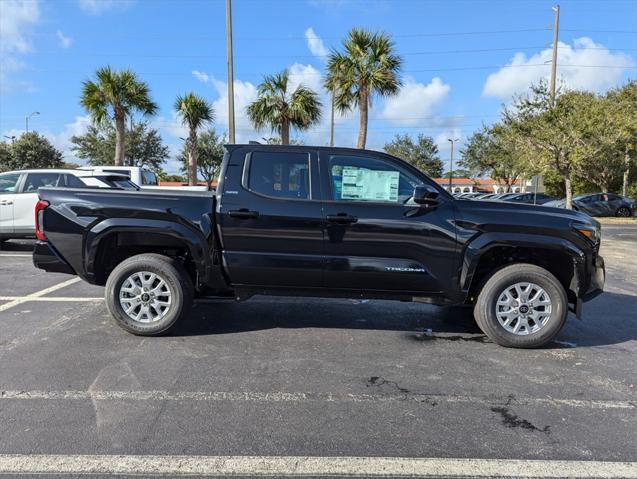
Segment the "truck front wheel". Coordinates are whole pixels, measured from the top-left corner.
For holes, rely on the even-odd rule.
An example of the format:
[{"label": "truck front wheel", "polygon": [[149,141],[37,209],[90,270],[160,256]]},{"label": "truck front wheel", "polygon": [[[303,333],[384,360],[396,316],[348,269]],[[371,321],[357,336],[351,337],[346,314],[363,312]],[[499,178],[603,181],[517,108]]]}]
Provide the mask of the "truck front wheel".
[{"label": "truck front wheel", "polygon": [[479,295],[474,308],[474,315],[479,326],[485,334],[495,342],[505,347],[528,348],[536,348],[545,345],[557,335],[564,325],[568,310],[568,300],[563,286],[555,276],[545,269],[531,264],[521,263],[508,266],[497,271],[484,285]]},{"label": "truck front wheel", "polygon": [[191,310],[194,292],[192,283],[183,266],[177,260],[158,254],[141,254],[126,259],[115,268],[109,276],[106,285],[106,305],[118,325],[130,333],[143,336],[155,336],[166,332]]}]

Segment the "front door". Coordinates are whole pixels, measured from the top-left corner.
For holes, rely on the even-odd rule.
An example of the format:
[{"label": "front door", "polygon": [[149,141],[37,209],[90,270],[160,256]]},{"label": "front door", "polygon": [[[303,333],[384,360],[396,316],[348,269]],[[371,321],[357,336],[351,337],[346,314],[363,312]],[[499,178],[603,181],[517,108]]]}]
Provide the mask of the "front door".
[{"label": "front door", "polygon": [[321,154],[320,160],[323,186],[326,196],[324,203],[326,219],[326,265],[325,282],[328,287],[360,291],[394,291],[420,293],[435,293],[447,290],[456,277],[458,267],[453,201],[442,191],[439,204],[433,207],[420,207],[411,200],[414,187],[428,185],[437,188],[428,178],[409,166],[386,155],[362,152],[342,154]]},{"label": "front door", "polygon": [[20,177],[20,173],[6,173],[4,174],[0,174],[0,236],[4,235],[8,235],[14,232],[14,202]]},{"label": "front door", "polygon": [[228,171],[223,183],[222,203],[217,206],[217,218],[221,233],[223,258],[233,284],[270,287],[303,288],[322,286],[323,258],[323,219],[320,199],[318,175],[318,162],[316,154],[282,147],[277,149],[257,150],[234,150],[228,164]]}]

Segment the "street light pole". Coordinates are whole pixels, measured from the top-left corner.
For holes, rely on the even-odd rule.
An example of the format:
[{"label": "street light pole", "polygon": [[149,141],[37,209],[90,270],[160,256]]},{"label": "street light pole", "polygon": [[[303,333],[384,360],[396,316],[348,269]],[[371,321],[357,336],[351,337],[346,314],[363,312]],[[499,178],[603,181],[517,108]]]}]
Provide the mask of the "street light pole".
[{"label": "street light pole", "polygon": [[450,161],[449,182],[449,193],[452,193],[453,170],[453,163],[454,143],[460,140],[458,139],[447,139],[450,143],[451,147],[450,152]]},{"label": "street light pole", "polygon": [[552,55],[551,73],[550,84],[550,98],[551,108],[555,102],[556,78],[557,68],[558,44],[559,26],[560,6],[558,5],[552,8],[555,13],[554,18],[553,44]]},{"label": "street light pole", "polygon": [[25,117],[25,125],[26,133],[30,132],[29,131],[29,119],[35,115],[40,115],[40,112],[36,111],[34,112],[33,112],[29,115]]},{"label": "street light pole", "polygon": [[232,23],[231,0],[226,0],[226,32],[227,54],[228,107],[229,142],[234,145],[235,141],[235,125],[234,102],[233,73],[233,57],[232,34]]}]

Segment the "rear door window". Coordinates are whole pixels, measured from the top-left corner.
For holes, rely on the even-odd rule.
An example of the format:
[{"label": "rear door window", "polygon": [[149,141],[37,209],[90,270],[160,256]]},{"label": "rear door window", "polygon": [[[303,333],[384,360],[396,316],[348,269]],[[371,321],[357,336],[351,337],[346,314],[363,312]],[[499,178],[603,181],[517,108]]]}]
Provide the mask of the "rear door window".
[{"label": "rear door window", "polygon": [[284,152],[263,152],[255,151],[250,154],[248,161],[249,172],[246,187],[256,193],[275,198],[302,199],[310,199],[310,168],[309,157],[308,153]]},{"label": "rear door window", "polygon": [[58,173],[29,173],[26,178],[23,189],[23,193],[32,193],[37,192],[38,189],[42,187],[57,187],[61,176],[63,176]]}]

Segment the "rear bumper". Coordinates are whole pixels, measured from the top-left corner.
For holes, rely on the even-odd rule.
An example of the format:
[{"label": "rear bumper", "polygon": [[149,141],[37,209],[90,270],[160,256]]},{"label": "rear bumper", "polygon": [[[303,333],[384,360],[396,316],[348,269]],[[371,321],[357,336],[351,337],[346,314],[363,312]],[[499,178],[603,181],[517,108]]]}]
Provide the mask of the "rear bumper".
[{"label": "rear bumper", "polygon": [[73,269],[55,250],[50,243],[43,241],[38,241],[33,251],[33,263],[35,267],[42,269],[48,272],[53,272],[71,274],[75,275],[76,273]]}]

